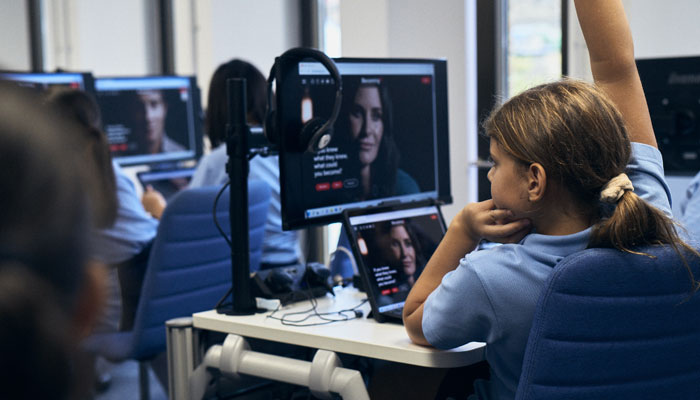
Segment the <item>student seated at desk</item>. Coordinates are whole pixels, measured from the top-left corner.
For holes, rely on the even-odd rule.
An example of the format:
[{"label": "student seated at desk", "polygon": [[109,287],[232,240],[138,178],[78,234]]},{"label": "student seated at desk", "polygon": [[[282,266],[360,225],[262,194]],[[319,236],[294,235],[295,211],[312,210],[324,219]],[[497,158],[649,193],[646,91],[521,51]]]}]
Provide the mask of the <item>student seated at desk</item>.
[{"label": "student seated at desk", "polygon": [[115,204],[117,208],[114,223],[96,230],[92,236],[94,257],[105,264],[115,266],[110,271],[110,292],[108,308],[98,330],[118,330],[121,313],[120,291],[116,266],[138,264],[138,268],[145,268],[149,247],[157,231],[158,220],[147,213],[138,197],[133,183],[116,163],[111,160],[106,137],[101,128],[101,118],[99,108],[93,98],[85,92],[67,89],[60,89],[48,94],[47,102],[58,109],[61,114],[74,120],[90,132],[86,150],[93,154],[90,164],[101,170],[100,183],[105,190],[116,190]]},{"label": "student seated at desk", "polygon": [[[205,130],[214,151],[202,157],[190,182],[190,187],[222,185],[229,181],[225,165],[229,157],[226,152],[225,135],[227,105],[226,88],[226,80],[234,78],[245,78],[247,87],[248,123],[252,125],[261,125],[265,115],[267,90],[266,80],[262,73],[250,63],[238,59],[234,59],[219,66],[212,77],[209,87],[205,124]],[[257,156],[250,160],[249,179],[262,180],[270,186],[271,190],[270,206],[266,224],[261,269],[265,269],[296,264],[302,260],[297,231],[283,231],[281,225],[281,211],[278,156],[265,157]]]},{"label": "student seated at desk", "polygon": [[104,266],[89,260],[89,236],[94,223],[109,224],[115,215],[114,203],[99,190],[101,183],[94,175],[94,169],[86,167],[86,137],[75,132],[84,132],[82,127],[60,118],[46,108],[38,106],[40,100],[0,82],[0,214],[0,399],[53,399],[88,398],[91,382],[84,376],[79,349],[79,340],[90,333],[103,303]]},{"label": "student seated at desk", "polygon": [[[576,11],[590,52],[593,75],[597,86],[566,79],[532,88],[514,97],[493,112],[485,124],[494,165],[488,173],[493,199],[467,205],[452,221],[446,235],[407,298],[403,315],[407,331],[413,342],[443,348],[451,348],[473,341],[487,342],[486,356],[491,372],[491,380],[475,382],[476,396],[480,399],[512,399],[515,395],[536,303],[553,268],[564,257],[589,247],[607,247],[627,251],[638,245],[663,243],[698,254],[678,237],[671,216],[669,190],[664,179],[662,158],[657,148],[648,110],[635,64],[631,35],[621,0],[575,0]],[[508,243],[488,250],[473,251],[482,238]]]},{"label": "student seated at desk", "polygon": [[[78,123],[88,134],[84,150],[89,156],[85,166],[99,172],[98,188],[107,201],[103,205],[113,207],[115,211],[111,222],[96,228],[91,236],[93,251],[91,257],[100,262],[110,266],[108,271],[106,304],[95,328],[95,332],[115,332],[121,329],[130,329],[135,314],[151,243],[156,235],[158,220],[147,213],[138,197],[133,183],[116,163],[112,162],[106,136],[101,129],[101,119],[99,107],[93,98],[86,92],[71,89],[59,88],[47,94],[47,103],[56,108],[61,115]],[[98,388],[104,387],[109,383],[110,377],[104,369],[104,363],[98,359],[96,366],[96,375]],[[152,193],[144,198],[151,198],[152,210],[159,210],[158,215],[162,213],[157,193]],[[57,135],[67,135],[66,140],[83,132],[58,132]]]}]

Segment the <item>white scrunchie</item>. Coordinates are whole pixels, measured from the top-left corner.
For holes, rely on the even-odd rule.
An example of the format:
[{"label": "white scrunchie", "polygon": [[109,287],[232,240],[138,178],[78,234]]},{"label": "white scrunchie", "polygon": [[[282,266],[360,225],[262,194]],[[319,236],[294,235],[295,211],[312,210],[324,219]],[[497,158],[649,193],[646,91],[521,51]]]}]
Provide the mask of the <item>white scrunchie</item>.
[{"label": "white scrunchie", "polygon": [[608,203],[617,203],[624,193],[626,191],[633,191],[634,189],[632,183],[628,177],[625,173],[622,173],[617,176],[613,178],[605,185],[601,191],[600,196],[600,201]]}]

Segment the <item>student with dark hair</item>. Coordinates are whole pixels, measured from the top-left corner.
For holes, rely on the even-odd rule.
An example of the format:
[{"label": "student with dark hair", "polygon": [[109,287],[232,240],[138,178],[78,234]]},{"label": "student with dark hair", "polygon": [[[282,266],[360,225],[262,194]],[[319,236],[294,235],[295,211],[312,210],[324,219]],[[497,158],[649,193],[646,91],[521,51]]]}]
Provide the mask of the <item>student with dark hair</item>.
[{"label": "student with dark hair", "polygon": [[[117,164],[112,162],[106,136],[101,129],[101,118],[99,108],[93,97],[84,91],[63,88],[47,93],[47,103],[55,108],[61,115],[78,123],[84,129],[56,133],[65,140],[78,135],[85,136],[83,152],[89,155],[85,165],[97,172],[98,180],[94,188],[100,191],[107,200],[99,206],[112,208],[111,219],[108,224],[102,224],[91,234],[92,248],[91,258],[110,266],[107,271],[106,304],[95,327],[95,332],[112,332],[130,328],[135,314],[151,243],[156,234],[158,224],[158,220],[148,214],[138,197],[134,185]],[[98,360],[96,367],[96,376],[99,387],[104,387],[109,381],[110,377],[104,370],[102,362]],[[143,199],[149,198],[148,192]]]},{"label": "student with dark hair", "polygon": [[101,130],[101,119],[99,107],[92,96],[82,91],[58,87],[49,90],[46,100],[61,115],[76,122],[84,128],[71,133],[84,137],[87,164],[93,167],[99,179],[94,186],[88,189],[96,191],[104,198],[104,202],[96,206],[110,212],[101,212],[105,220],[97,220],[98,227],[107,228],[113,224],[117,215],[117,209],[116,182],[107,138]]},{"label": "student with dark hair", "polygon": [[[156,234],[158,221],[146,212],[137,195],[133,183],[116,163],[111,160],[105,134],[101,131],[101,119],[98,106],[92,96],[85,92],[67,89],[63,89],[48,94],[47,103],[53,106],[63,115],[74,120],[83,126],[84,130],[91,133],[87,143],[91,153],[97,154],[89,164],[95,167],[99,174],[99,186],[107,193],[116,193],[114,199],[116,210],[112,223],[95,231],[92,240],[94,247],[94,258],[111,266],[130,263],[134,258],[144,261],[140,267],[145,266],[149,246]],[[110,306],[102,328],[116,330],[119,326],[121,311],[118,280],[115,267],[112,271],[113,279],[109,280],[113,285]],[[66,135],[74,135],[80,132],[67,132]]]},{"label": "student with dark hair", "polygon": [[78,348],[79,340],[89,333],[103,303],[103,267],[90,260],[89,234],[95,222],[108,223],[115,210],[102,206],[110,200],[92,187],[99,185],[93,171],[85,167],[87,141],[85,135],[70,134],[83,130],[81,126],[62,119],[48,109],[39,106],[40,100],[0,82],[0,184],[0,314],[0,399],[57,399],[84,398],[86,392],[80,392],[80,383],[84,382]]},{"label": "student with dark hair", "polygon": [[[474,385],[478,399],[512,399],[515,395],[536,303],[553,268],[564,257],[587,248],[605,247],[633,253],[638,245],[666,245],[680,253],[687,250],[695,257],[699,254],[678,236],[671,216],[669,190],[664,178],[662,158],[657,148],[649,113],[635,63],[631,34],[621,0],[575,0],[576,11],[590,52],[592,70],[596,85],[567,79],[534,87],[515,96],[493,111],[485,123],[494,165],[489,172],[492,199],[466,205],[451,223],[447,233],[407,298],[404,310],[404,322],[409,336],[416,343],[443,348],[453,348],[472,341],[487,342],[486,358],[490,367],[490,381],[477,381]],[[482,238],[507,243],[490,249],[474,251]],[[688,266],[690,286],[696,290],[698,286]]]},{"label": "student with dark hair", "polygon": [[[246,61],[234,59],[219,66],[212,77],[209,87],[205,124],[205,130],[214,150],[202,157],[190,183],[190,187],[195,187],[225,184],[228,180],[226,165],[228,158],[226,151],[225,136],[227,108],[226,81],[233,78],[246,78],[248,114],[247,118],[249,125],[261,125],[264,118],[266,106],[267,86],[266,79],[258,69]],[[250,160],[249,180],[262,180],[271,187],[270,207],[266,224],[261,269],[294,264],[302,259],[296,231],[282,231],[279,174],[279,161],[277,156],[260,157],[256,156]]]}]

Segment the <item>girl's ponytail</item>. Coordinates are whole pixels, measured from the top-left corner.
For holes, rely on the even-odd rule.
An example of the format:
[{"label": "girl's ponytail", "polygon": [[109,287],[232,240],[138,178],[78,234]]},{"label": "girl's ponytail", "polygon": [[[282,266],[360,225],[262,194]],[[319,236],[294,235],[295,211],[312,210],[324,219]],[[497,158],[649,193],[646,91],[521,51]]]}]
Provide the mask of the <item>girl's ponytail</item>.
[{"label": "girl's ponytail", "polygon": [[[613,183],[619,176],[610,181],[615,187],[611,188],[608,184],[601,192],[601,201],[607,203],[613,203],[614,207],[611,214],[593,226],[588,248],[600,247],[615,248],[619,250],[631,253],[640,254],[636,249],[646,245],[670,245],[681,257],[693,286],[693,291],[697,291],[700,285],[695,279],[692,271],[683,255],[682,249],[694,256],[699,257],[698,251],[684,242],[678,235],[675,222],[661,211],[646,202],[633,192],[629,179],[621,185],[630,184],[620,189],[618,183]],[[608,193],[615,192],[617,194],[606,196],[606,190],[611,189]]]}]

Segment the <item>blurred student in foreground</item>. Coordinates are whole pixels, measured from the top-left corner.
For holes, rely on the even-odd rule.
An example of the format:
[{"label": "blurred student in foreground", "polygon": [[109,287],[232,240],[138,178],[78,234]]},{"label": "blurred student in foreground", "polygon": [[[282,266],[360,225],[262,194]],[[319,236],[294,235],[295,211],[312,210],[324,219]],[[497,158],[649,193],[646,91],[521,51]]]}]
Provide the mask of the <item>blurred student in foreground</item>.
[{"label": "blurred student in foreground", "polygon": [[84,168],[85,154],[77,149],[85,148],[84,137],[57,134],[57,132],[78,131],[82,127],[62,120],[47,109],[40,108],[38,101],[16,88],[0,82],[0,183],[0,314],[0,399],[62,399],[83,398],[90,387],[81,387],[83,369],[78,344],[81,338],[89,334],[103,304],[104,268],[99,263],[89,261],[89,233],[96,223],[109,224],[115,213],[115,209],[100,207],[107,201],[100,194],[94,174],[90,169]]}]

